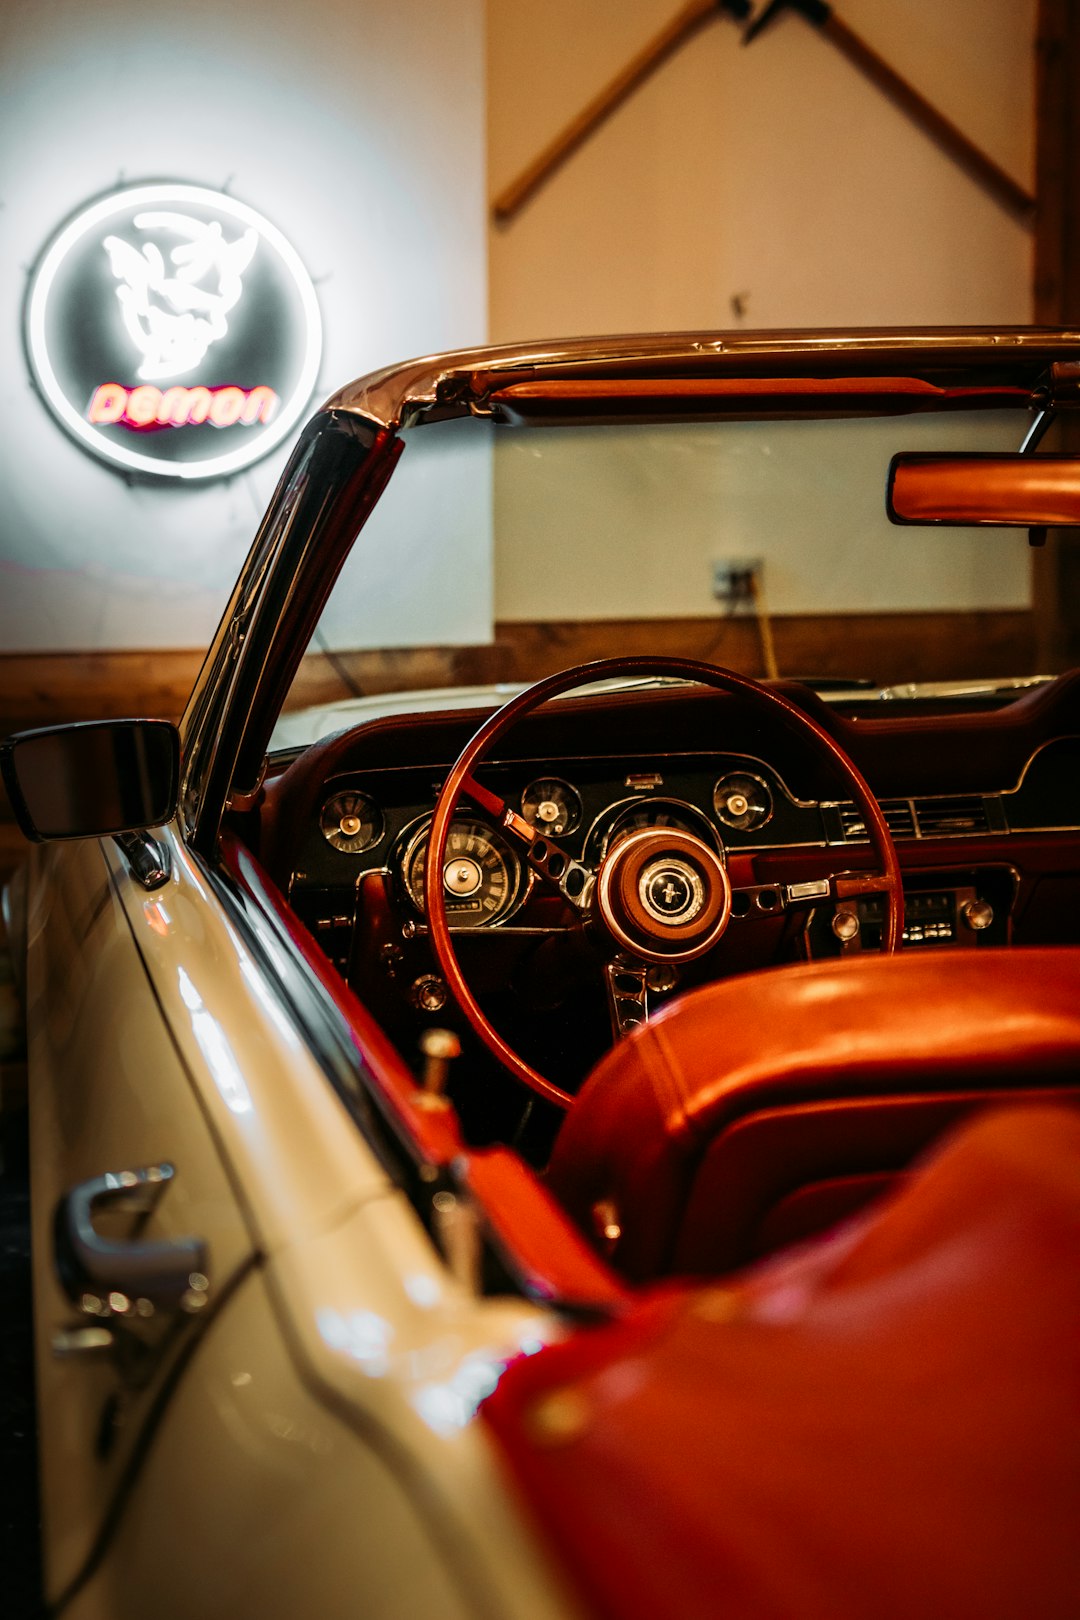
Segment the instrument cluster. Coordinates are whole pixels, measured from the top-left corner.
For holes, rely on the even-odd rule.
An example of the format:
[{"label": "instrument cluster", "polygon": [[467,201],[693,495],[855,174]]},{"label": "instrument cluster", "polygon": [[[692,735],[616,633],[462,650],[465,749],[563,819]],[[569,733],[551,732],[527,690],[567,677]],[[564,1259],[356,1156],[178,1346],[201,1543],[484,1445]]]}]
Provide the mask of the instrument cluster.
[{"label": "instrument cluster", "polygon": [[[621,838],[646,827],[668,827],[696,834],[723,859],[727,849],[825,843],[819,806],[798,802],[768,765],[738,756],[683,756],[635,764],[608,760],[557,762],[554,771],[490,762],[479,770],[483,782],[544,836],[556,840],[567,853],[595,867]],[[424,915],[424,877],[432,810],[439,783],[430,771],[409,767],[347,774],[328,783],[318,817],[318,839],[308,838],[292,883],[341,886],[373,871],[385,873],[397,904],[419,920]],[[514,840],[477,813],[463,796],[450,829],[443,874],[447,909],[452,928],[483,929],[506,926],[521,913],[533,886],[533,876]]]},{"label": "instrument cluster", "polygon": [[[874,949],[882,927],[877,900],[833,894],[831,879],[864,867],[869,841],[861,809],[849,799],[827,796],[828,782],[801,776],[801,761],[784,753],[784,771],[752,752],[659,751],[654,741],[646,753],[627,755],[545,753],[525,760],[492,758],[475,767],[479,785],[532,826],[581,872],[595,874],[598,888],[618,863],[606,859],[621,841],[660,827],[691,838],[727,868],[733,918],[769,923],[726,943],[744,966],[748,949],[775,950],[777,926],[814,956]],[[880,807],[900,853],[909,918],[902,943],[922,948],[1007,943],[1014,929],[1035,943],[1048,938],[1037,884],[1045,854],[1035,856],[1034,876],[1024,874],[1031,839],[1074,839],[1080,795],[1080,739],[1070,734],[1039,743],[1011,780],[976,788],[943,780],[937,791],[881,797]],[[362,763],[342,748],[338,768],[320,778],[294,778],[303,790],[286,848],[289,901],[340,971],[368,978],[376,960],[392,978],[398,955],[425,934],[425,868],[432,815],[449,763],[421,741],[395,762]],[[570,903],[536,875],[518,838],[462,795],[451,823],[442,874],[448,921],[453,931],[471,935],[492,976],[507,971],[532,941],[571,927]]]}]

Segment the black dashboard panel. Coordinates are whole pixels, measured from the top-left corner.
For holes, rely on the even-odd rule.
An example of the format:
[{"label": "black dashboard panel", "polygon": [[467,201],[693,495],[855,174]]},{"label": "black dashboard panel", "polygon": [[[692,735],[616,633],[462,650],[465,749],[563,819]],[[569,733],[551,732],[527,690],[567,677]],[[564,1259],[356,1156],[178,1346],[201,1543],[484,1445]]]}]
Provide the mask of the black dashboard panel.
[{"label": "black dashboard panel", "polygon": [[[623,832],[645,826],[677,826],[696,832],[723,856],[737,890],[734,919],[791,908],[807,871],[841,871],[868,846],[861,818],[852,802],[835,798],[800,800],[774,765],[752,754],[646,755],[618,761],[561,757],[487,763],[477,774],[484,785],[553,836],[540,813],[561,825],[556,839],[564,852],[594,868]],[[1007,944],[1031,835],[1080,835],[1080,739],[1058,739],[1038,750],[1015,783],[993,786],[983,793],[919,795],[882,801],[906,874],[906,946],[930,948],[955,944]],[[321,803],[300,833],[288,882],[291,902],[344,970],[350,960],[362,879],[379,875],[401,925],[423,928],[422,869],[426,831],[444,770],[439,765],[344,771],[320,783]],[[458,807],[450,847],[468,891],[448,898],[452,928],[549,930],[559,926],[516,849],[464,799]],[[877,948],[881,904],[869,898],[843,905],[803,905],[804,950],[814,956]]]}]

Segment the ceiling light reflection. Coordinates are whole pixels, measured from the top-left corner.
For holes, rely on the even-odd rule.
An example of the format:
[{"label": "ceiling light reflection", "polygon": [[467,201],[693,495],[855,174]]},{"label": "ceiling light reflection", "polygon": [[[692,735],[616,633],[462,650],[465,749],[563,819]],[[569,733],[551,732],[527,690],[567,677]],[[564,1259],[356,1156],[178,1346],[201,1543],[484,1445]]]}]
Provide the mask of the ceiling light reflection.
[{"label": "ceiling light reflection", "polygon": [[235,1115],[250,1112],[253,1106],[249,1091],[229,1042],[218,1020],[207,1010],[197,989],[185,969],[181,966],[177,971],[180,997],[190,1012],[192,1032],[216,1086],[225,1103]]}]

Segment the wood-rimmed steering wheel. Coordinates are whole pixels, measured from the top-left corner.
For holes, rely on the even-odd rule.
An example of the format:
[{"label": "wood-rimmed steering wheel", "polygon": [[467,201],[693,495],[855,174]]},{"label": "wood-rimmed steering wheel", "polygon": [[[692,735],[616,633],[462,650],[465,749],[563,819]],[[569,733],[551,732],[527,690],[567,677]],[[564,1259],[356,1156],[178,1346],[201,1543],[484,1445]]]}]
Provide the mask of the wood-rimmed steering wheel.
[{"label": "wood-rimmed steering wheel", "polygon": [[[816,721],[784,697],[748,677],[696,660],[659,657],[624,657],[575,666],[541,680],[506,703],[479,728],[448,773],[439,794],[430,828],[424,883],[426,912],[433,952],[451,995],[478,1037],[513,1076],[547,1100],[568,1108],[574,1096],[535,1070],[500,1036],[468,987],[459,964],[447,916],[444,889],[447,837],[460,798],[464,795],[523,849],[531,870],[557,890],[582,919],[598,923],[609,935],[616,961],[608,970],[609,995],[618,999],[620,979],[625,1004],[644,1013],[645,964],[676,963],[704,954],[719,940],[731,915],[732,891],[724,863],[704,841],[683,830],[647,827],[616,842],[593,870],[581,863],[474,778],[475,767],[521,716],[577,686],[617,678],[675,678],[746,697],[805,738],[832,762],[859,807],[880,870],[868,873],[834,873],[821,880],[833,899],[880,892],[886,899],[880,949],[895,952],[903,930],[903,894],[898,858],[884,816],[866,781],[844,750]],[[640,964],[641,996],[635,994],[634,963]],[[641,1020],[631,1015],[626,1028]]]}]

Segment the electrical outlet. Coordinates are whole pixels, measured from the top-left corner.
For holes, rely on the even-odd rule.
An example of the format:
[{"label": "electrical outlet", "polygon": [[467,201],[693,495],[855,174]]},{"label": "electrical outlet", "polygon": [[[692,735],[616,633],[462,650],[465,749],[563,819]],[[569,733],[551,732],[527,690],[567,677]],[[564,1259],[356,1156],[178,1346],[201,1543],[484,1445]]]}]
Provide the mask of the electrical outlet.
[{"label": "electrical outlet", "polygon": [[756,581],[759,591],[762,587],[763,563],[760,558],[748,559],[715,559],[712,565],[712,590],[714,599],[729,608],[752,607],[754,599],[751,581]]}]

